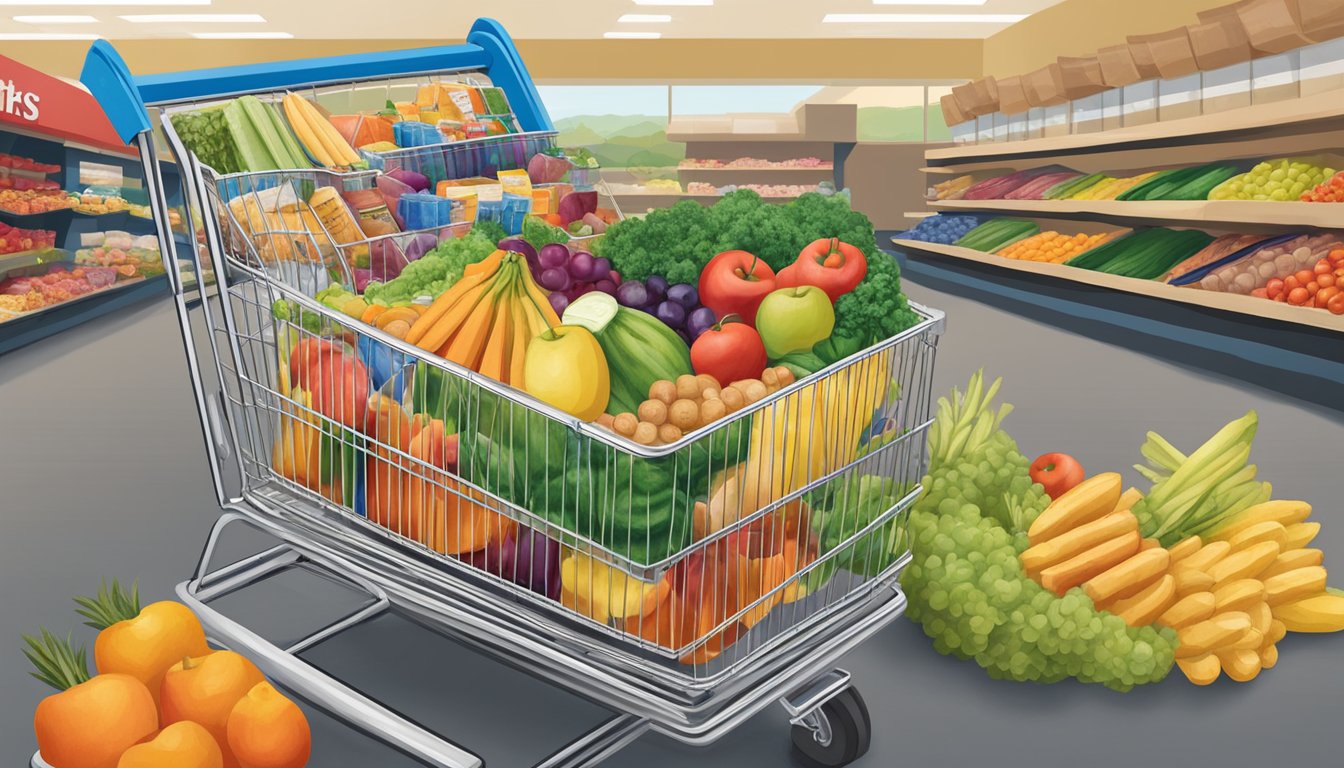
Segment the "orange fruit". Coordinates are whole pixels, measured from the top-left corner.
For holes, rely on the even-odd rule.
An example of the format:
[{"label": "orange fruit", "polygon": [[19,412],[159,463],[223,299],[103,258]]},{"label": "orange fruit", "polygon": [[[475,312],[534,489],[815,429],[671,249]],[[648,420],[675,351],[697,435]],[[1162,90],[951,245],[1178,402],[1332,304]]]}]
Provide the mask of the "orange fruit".
[{"label": "orange fruit", "polygon": [[168,726],[152,740],[132,747],[124,752],[117,764],[117,768],[223,768],[223,757],[221,749],[215,739],[205,728],[193,722],[183,721]]},{"label": "orange fruit", "polygon": [[48,764],[62,768],[115,768],[122,753],[135,744],[152,736],[159,724],[152,697],[144,684],[133,676],[113,673],[100,675],[44,699],[39,703],[34,716],[34,730],[41,755]]},{"label": "orange fruit", "polygon": [[157,704],[165,671],[185,657],[205,655],[209,650],[201,624],[189,608],[177,602],[163,601],[146,606],[136,617],[115,623],[100,632],[95,642],[95,663],[100,673],[122,673],[131,675],[144,683]]},{"label": "orange fruit", "polygon": [[311,731],[305,716],[297,705],[274,689],[268,682],[262,682],[253,687],[234,707],[227,721],[228,747],[243,768],[302,768],[307,762],[311,749]]},{"label": "orange fruit", "polygon": [[162,721],[165,725],[188,720],[201,724],[221,746],[225,768],[238,768],[239,764],[227,747],[226,731],[228,719],[235,705],[256,685],[265,681],[264,676],[257,667],[244,657],[231,651],[218,651],[199,657],[187,658],[170,668],[164,678],[160,701]]}]

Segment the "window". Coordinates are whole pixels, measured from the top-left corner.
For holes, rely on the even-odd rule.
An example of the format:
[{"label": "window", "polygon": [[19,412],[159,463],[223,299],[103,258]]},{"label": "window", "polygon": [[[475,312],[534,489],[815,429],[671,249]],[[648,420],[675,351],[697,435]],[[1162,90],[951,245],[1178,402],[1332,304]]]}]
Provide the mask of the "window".
[{"label": "window", "polygon": [[950,129],[946,124],[942,111],[941,102],[942,97],[951,93],[953,89],[949,86],[931,86],[927,88],[926,133],[926,142],[948,142],[952,141]]},{"label": "window", "polygon": [[559,133],[558,142],[562,147],[584,147],[593,153],[604,168],[621,169],[631,168],[648,169],[675,168],[685,154],[684,145],[667,141],[669,87],[665,85],[544,85],[538,87],[542,99]]}]

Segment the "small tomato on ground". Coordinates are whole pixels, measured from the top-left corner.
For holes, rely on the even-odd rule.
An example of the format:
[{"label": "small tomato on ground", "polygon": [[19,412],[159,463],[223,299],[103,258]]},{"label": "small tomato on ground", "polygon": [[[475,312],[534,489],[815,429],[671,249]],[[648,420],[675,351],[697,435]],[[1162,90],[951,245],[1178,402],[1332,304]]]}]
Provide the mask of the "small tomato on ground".
[{"label": "small tomato on ground", "polygon": [[1029,471],[1030,477],[1033,481],[1042,485],[1051,499],[1056,499],[1074,487],[1085,478],[1085,472],[1081,464],[1072,456],[1061,453],[1047,453],[1037,458],[1031,465]]}]

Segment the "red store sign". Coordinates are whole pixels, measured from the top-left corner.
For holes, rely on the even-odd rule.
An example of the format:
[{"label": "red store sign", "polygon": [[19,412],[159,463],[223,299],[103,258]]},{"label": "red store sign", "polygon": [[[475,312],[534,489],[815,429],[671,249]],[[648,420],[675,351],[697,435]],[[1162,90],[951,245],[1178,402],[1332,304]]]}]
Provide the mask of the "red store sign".
[{"label": "red store sign", "polygon": [[0,129],[8,126],[101,149],[123,153],[132,152],[115,131],[97,101],[85,90],[0,55]]}]

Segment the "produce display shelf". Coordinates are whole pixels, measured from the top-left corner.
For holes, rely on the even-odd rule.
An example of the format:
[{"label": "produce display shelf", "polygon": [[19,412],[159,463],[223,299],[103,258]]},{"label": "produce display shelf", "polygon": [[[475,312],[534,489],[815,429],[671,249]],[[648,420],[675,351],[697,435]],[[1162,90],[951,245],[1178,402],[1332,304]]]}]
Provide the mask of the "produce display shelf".
[{"label": "produce display shelf", "polygon": [[926,163],[931,166],[953,166],[996,160],[1120,150],[1151,145],[1171,145],[1181,143],[1207,144],[1210,139],[1229,141],[1273,134],[1286,135],[1303,132],[1316,124],[1339,123],[1344,120],[1344,100],[1336,94],[1334,99],[1319,95],[1257,105],[1187,118],[1099,132],[961,146],[931,150],[926,153]]},{"label": "produce display shelf", "polygon": [[988,212],[1056,218],[1078,218],[1125,223],[1150,222],[1245,225],[1260,225],[1270,227],[1344,228],[1344,204],[1293,202],[1222,200],[1194,201],[1038,200],[1001,200],[961,200],[929,201],[930,208],[938,211],[961,212]]},{"label": "produce display shelf", "polygon": [[1344,316],[1334,315],[1322,309],[1299,307],[1249,296],[1173,286],[1163,283],[1113,275],[1056,264],[1016,260],[959,246],[937,244],[892,237],[891,242],[900,249],[984,264],[999,268],[1038,275],[1123,292],[1141,295],[1194,306],[1344,333]]},{"label": "produce display shelf", "polygon": [[70,252],[57,248],[48,248],[33,250],[21,251],[4,254],[0,254],[0,271],[35,265],[48,261],[57,261],[68,260],[71,256]]},{"label": "produce display shelf", "polygon": [[825,167],[702,167],[678,166],[678,172],[733,173],[793,173],[802,174],[809,173],[818,174],[822,173],[831,174],[835,169],[833,165]]},{"label": "produce display shelf", "polygon": [[13,313],[0,324],[0,355],[47,338],[68,329],[88,322],[141,302],[166,296],[169,290],[167,275],[161,274],[147,278],[137,278],[116,283],[109,287],[91,292],[64,302],[28,312]]},{"label": "produce display shelf", "polygon": [[[717,194],[676,194],[614,193],[613,196],[624,206],[658,208],[667,207],[684,200],[688,200],[710,204],[722,199],[723,195]],[[786,203],[797,199],[797,196],[773,196],[771,197],[761,197],[763,201],[769,203]]]},{"label": "produce display shelf", "polygon": [[669,130],[666,137],[668,141],[681,143],[700,142],[786,142],[822,144],[832,144],[837,142],[833,139],[817,137],[797,132],[761,132],[757,133],[741,132],[711,132],[673,131]]}]

